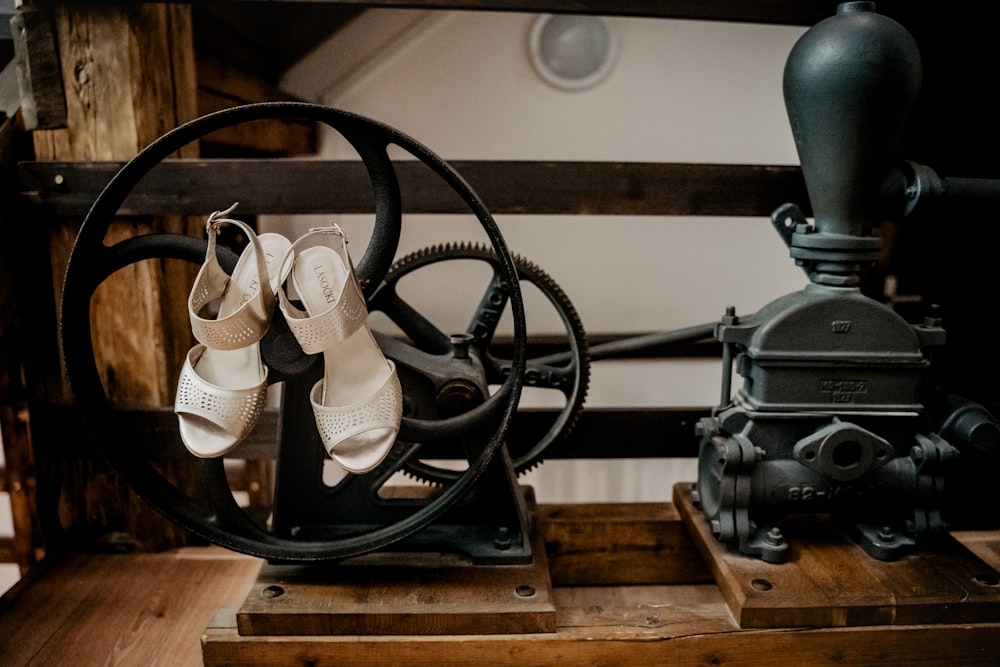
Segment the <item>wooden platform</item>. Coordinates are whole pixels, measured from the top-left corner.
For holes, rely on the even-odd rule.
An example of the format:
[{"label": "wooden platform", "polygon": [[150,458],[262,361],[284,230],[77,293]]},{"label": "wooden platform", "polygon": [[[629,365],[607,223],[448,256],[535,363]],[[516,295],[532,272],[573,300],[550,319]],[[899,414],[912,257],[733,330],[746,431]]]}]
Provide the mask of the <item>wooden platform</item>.
[{"label": "wooden platform", "polygon": [[[0,600],[0,665],[200,665],[372,665],[440,666],[459,665],[692,665],[696,664],[803,665],[879,664],[884,665],[995,665],[1000,663],[1000,623],[965,622],[958,611],[953,620],[934,624],[884,624],[859,627],[740,629],[719,587],[714,584],[673,504],[540,506],[540,517],[552,581],[556,623],[555,632],[523,634],[293,636],[248,638],[238,635],[236,615],[261,570],[261,561],[208,546],[156,554],[80,554],[42,566]],[[956,534],[957,539],[995,569],[1000,563],[1000,531]]]},{"label": "wooden platform", "polygon": [[1000,623],[1000,575],[995,568],[949,535],[936,547],[886,563],[870,556],[831,523],[810,520],[785,526],[791,555],[787,563],[773,564],[740,554],[734,546],[721,543],[713,537],[705,515],[693,505],[690,483],[675,486],[674,502],[712,572],[736,620],[742,628],[832,627],[948,623]]},{"label": "wooden platform", "polygon": [[547,558],[540,534],[536,533],[533,543],[534,562],[522,565],[474,565],[456,556],[423,553],[411,554],[374,553],[333,566],[317,565],[265,564],[236,615],[240,636],[271,637],[315,635],[405,635],[482,634],[486,628],[490,634],[518,634],[556,631],[556,615]]}]

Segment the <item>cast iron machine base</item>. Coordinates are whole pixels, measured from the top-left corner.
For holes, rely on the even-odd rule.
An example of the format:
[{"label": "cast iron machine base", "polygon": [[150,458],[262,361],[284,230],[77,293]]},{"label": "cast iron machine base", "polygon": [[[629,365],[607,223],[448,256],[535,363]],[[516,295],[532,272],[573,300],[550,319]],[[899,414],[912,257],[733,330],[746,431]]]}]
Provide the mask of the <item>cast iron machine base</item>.
[{"label": "cast iron machine base", "polygon": [[[942,322],[933,312],[914,324],[862,291],[862,276],[881,256],[880,222],[909,213],[934,181],[923,168],[905,164],[898,158],[904,126],[921,86],[921,63],[916,43],[900,24],[875,12],[874,2],[846,2],[838,12],[807,31],[791,51],[784,73],[785,99],[815,219],[811,224],[797,206],[786,204],[773,213],[773,223],[811,283],[802,290],[782,297],[746,317],[729,308],[716,326],[714,335],[724,346],[721,404],[697,426],[700,441],[698,485],[693,494],[717,540],[736,544],[740,552],[774,563],[789,559],[789,547],[780,525],[787,516],[832,515],[869,555],[891,561],[918,548],[928,547],[944,535],[947,481],[962,451],[997,449],[1000,431],[987,411],[934,385],[930,353],[946,343]],[[732,395],[733,371],[744,377],[742,387]]]}]

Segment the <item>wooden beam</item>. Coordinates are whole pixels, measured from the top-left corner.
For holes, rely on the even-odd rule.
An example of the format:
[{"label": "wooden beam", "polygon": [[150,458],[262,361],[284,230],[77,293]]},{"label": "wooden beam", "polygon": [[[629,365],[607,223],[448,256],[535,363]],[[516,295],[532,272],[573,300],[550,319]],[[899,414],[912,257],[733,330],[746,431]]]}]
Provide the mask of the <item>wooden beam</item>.
[{"label": "wooden beam", "polygon": [[[148,4],[122,8],[118,6],[61,4],[54,8],[63,79],[70,94],[67,100],[68,121],[65,129],[33,132],[36,157],[43,160],[125,160],[167,130],[194,117],[194,69],[187,7]],[[134,405],[164,405],[172,402],[173,389],[164,378],[177,376],[169,360],[181,359],[189,346],[185,298],[162,304],[157,286],[169,280],[184,280],[184,275],[170,275],[152,265],[134,265],[104,284],[95,299],[94,319],[99,368],[105,369],[109,395],[116,402]],[[77,225],[61,223],[51,228],[50,246],[54,294],[61,293],[63,276],[77,234]],[[177,217],[141,222],[121,222],[112,226],[108,237],[119,238],[161,230],[184,231],[187,223]],[[187,156],[197,155],[197,144],[184,148]]]},{"label": "wooden beam", "polygon": [[[67,120],[65,129],[34,131],[35,156],[43,160],[127,160],[162,133],[195,117],[195,81],[189,5],[175,4],[130,4],[56,3],[52,5],[62,80],[67,94]],[[145,262],[127,267],[100,285],[91,302],[96,360],[110,398],[116,405],[159,406],[171,404],[180,363],[191,343],[184,290],[160,291],[159,285],[192,283],[194,265]],[[108,530],[122,531],[137,548],[160,548],[186,543],[188,533],[139,501],[101,457],[85,448],[71,461],[48,455],[49,442],[34,436],[38,477],[38,507],[48,552],[71,546],[72,536]],[[76,220],[63,219],[48,228],[52,280],[48,291],[58,295],[80,223]],[[109,240],[158,231],[196,233],[199,224],[176,216],[165,216],[152,219],[115,221],[108,232]],[[187,488],[198,483],[192,462],[171,462],[172,473]],[[68,389],[46,397],[47,402],[69,402]],[[79,432],[67,435],[71,443],[85,446]],[[181,156],[196,156],[197,144],[186,147]],[[32,426],[42,429],[44,424],[32,415]],[[41,292],[42,286],[34,282],[30,287]]]},{"label": "wooden beam", "polygon": [[[292,5],[298,3],[333,3],[350,6],[451,10],[510,11],[540,13],[569,13],[620,16],[730,21],[797,25],[811,25],[833,13],[836,4],[820,0],[757,0],[753,2],[742,2],[737,0],[661,0],[654,2],[647,0],[249,0]],[[221,3],[233,0],[214,0]]]},{"label": "wooden beam", "polygon": [[66,100],[61,76],[50,11],[45,8],[27,7],[14,14],[10,21],[20,95],[20,107],[25,127],[30,130],[64,127],[67,117]]},{"label": "wooden beam", "polygon": [[[201,154],[208,157],[225,156],[237,157],[252,156],[291,156],[314,155],[318,149],[318,130],[315,122],[288,120],[262,120],[224,129],[210,134],[201,141]],[[238,105],[259,102],[293,100],[291,96],[252,73],[207,54],[199,53],[197,59],[197,107],[199,116]]]},{"label": "wooden beam", "polygon": [[[493,214],[577,215],[766,216],[783,203],[794,202],[807,209],[808,199],[800,169],[795,166],[609,162],[483,161],[454,161],[450,165],[470,183]],[[123,215],[174,213],[202,215],[217,208],[219,190],[239,201],[243,214],[369,213],[373,208],[370,181],[360,162],[277,159],[265,160],[164,161],[139,183],[120,211]],[[61,216],[83,215],[120,166],[121,162],[32,162],[19,165],[19,188],[24,199],[46,214]],[[395,162],[405,213],[468,213],[466,206],[447,185],[420,163],[413,161]]]}]

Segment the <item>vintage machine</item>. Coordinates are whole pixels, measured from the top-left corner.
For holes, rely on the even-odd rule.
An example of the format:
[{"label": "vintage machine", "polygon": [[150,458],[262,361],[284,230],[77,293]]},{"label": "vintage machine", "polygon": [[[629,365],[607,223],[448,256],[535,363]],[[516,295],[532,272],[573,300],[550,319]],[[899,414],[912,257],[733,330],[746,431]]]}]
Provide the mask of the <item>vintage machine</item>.
[{"label": "vintage machine", "polygon": [[[588,380],[587,344],[579,318],[563,291],[541,269],[508,251],[496,223],[470,187],[450,166],[412,139],[380,123],[323,106],[298,103],[262,103],[206,115],[162,136],[119,170],[95,202],[78,235],[65,280],[61,326],[66,368],[81,414],[105,457],[137,493],[175,522],[214,544],[268,560],[240,613],[241,632],[251,635],[386,633],[463,633],[478,616],[455,612],[472,599],[496,597],[493,591],[510,591],[515,602],[491,605],[484,601],[477,613],[504,632],[550,632],[556,627],[550,578],[534,521],[534,499],[519,486],[516,475],[535,466],[548,446],[566,437],[582,407]],[[305,354],[283,318],[276,314],[259,346],[269,383],[283,382],[274,443],[242,444],[229,455],[192,461],[201,479],[183,479],[160,467],[147,441],[128,426],[128,412],[112,404],[95,362],[88,305],[100,283],[121,267],[157,257],[201,262],[206,241],[182,234],[145,234],[105,246],[110,222],[139,180],[181,146],[218,129],[262,119],[316,120],[341,133],[361,156],[359,183],[370,182],[376,218],[367,250],[356,261],[356,273],[370,313],[389,324],[375,334],[380,347],[394,363],[402,386],[402,422],[390,453],[373,470],[348,475],[331,464],[312,414],[308,393],[323,373],[320,355]],[[426,169],[421,178],[443,179],[478,221],[489,243],[436,246],[395,260],[401,229],[401,194],[388,146],[405,151]],[[468,304],[468,319],[457,331],[438,323],[414,298],[409,279],[445,261],[464,264],[463,285],[479,279],[479,297]],[[560,343],[529,360],[521,284],[529,284],[556,312],[566,331]],[[226,461],[232,457],[273,461],[273,486],[261,508],[240,506],[230,486]],[[563,407],[526,421],[518,409],[523,385],[555,393]],[[374,617],[364,590],[393,591]],[[236,253],[216,246],[224,270],[233,271]],[[427,577],[434,579],[433,597],[416,609],[406,600],[427,598]],[[372,553],[398,554],[397,560],[357,561]],[[507,445],[513,421],[519,421],[517,441]],[[320,567],[327,562],[347,560],[354,566]],[[435,298],[444,298],[448,286],[437,283]],[[401,475],[427,484],[399,484]]]},{"label": "vintage machine", "polygon": [[[900,220],[920,207],[995,193],[996,183],[939,179],[930,169],[900,160],[902,133],[921,86],[921,61],[915,41],[900,24],[876,12],[873,2],[849,2],[804,34],[789,56],[784,75],[785,99],[815,220],[810,224],[796,205],[784,205],[773,214],[774,225],[811,282],[804,290],[783,296],[750,316],[727,310],[714,331],[724,348],[721,404],[697,425],[701,440],[696,497],[718,540],[735,543],[741,552],[775,563],[787,559],[789,546],[780,524],[788,515],[832,514],[870,555],[888,561],[934,541],[947,526],[942,512],[957,459],[964,454],[995,450],[1000,443],[1000,430],[984,408],[951,395],[933,381],[930,356],[946,339],[941,319],[932,312],[913,323],[862,289],[864,274],[881,256],[880,222]],[[733,372],[743,377],[743,385],[732,395]]]},{"label": "vintage machine", "polygon": [[[49,249],[54,267],[66,259],[62,242],[75,235],[58,310],[40,302],[24,313],[57,315],[63,368],[49,358],[56,341],[40,341],[52,400],[32,407],[31,458],[5,460],[37,488],[3,487],[11,499],[35,494],[48,564],[16,586],[0,617],[0,653],[41,661],[59,651],[107,662],[197,662],[196,648],[204,664],[488,664],[846,663],[993,662],[1000,619],[1000,532],[992,490],[1000,457],[999,396],[986,301],[964,273],[942,289],[890,262],[909,262],[953,273],[974,245],[976,277],[988,272],[1000,181],[944,177],[909,157],[912,112],[938,118],[923,102],[922,57],[940,9],[920,9],[923,22],[863,2],[766,8],[729,3],[576,4],[553,11],[732,20],[764,19],[812,29],[779,34],[798,40],[784,68],[785,102],[801,165],[489,160],[449,163],[409,136],[375,120],[318,104],[275,102],[234,106],[179,125],[123,163],[41,160],[18,163],[20,195],[10,229]],[[586,331],[569,297],[543,269],[512,252],[487,204],[499,215],[543,217],[627,216],[628,245],[601,223],[600,263],[575,261],[600,298],[639,299],[643,315],[665,316],[676,290],[698,295],[700,283],[639,285],[619,262],[665,225],[701,230],[695,217],[755,218],[783,241],[804,287],[751,312],[709,303],[708,323],[638,334]],[[377,435],[379,455],[351,469],[329,451],[370,426],[335,442],[317,428],[315,388],[335,375],[335,344],[308,355],[299,311],[323,300],[333,274],[351,298],[334,336],[338,345],[364,326],[364,352],[392,377],[393,441]],[[216,383],[219,393],[253,392],[253,416],[230,449],[206,424],[180,421],[168,402],[193,362],[200,308],[195,269],[209,266],[220,312],[266,301],[263,276],[278,278],[273,314],[255,319],[251,353],[228,368],[255,373],[255,385]],[[660,493],[600,502],[539,501],[521,474],[555,458],[584,459],[603,475],[620,464]],[[584,407],[593,362],[623,359],[606,377],[621,401]],[[669,406],[614,381],[639,365],[673,394]],[[123,30],[186,16],[158,7],[106,17]],[[473,24],[417,18],[412,28],[421,52],[440,36]],[[692,392],[683,368],[722,371],[707,400],[673,401]],[[49,264],[26,260],[30,301],[49,296]],[[952,255],[899,244],[913,227],[949,241]],[[315,233],[338,233],[347,229],[351,248],[297,244]],[[411,251],[410,225],[425,224],[442,242]],[[239,201],[228,226],[205,229],[205,217]],[[675,484],[663,480],[680,457],[698,469]],[[84,13],[54,2],[59,30]],[[292,266],[261,261],[264,237]],[[317,157],[317,134],[336,143],[330,160]],[[360,392],[328,409],[372,405]],[[672,271],[661,246],[641,255]],[[715,258],[697,256],[693,266],[707,275]],[[46,329],[33,317],[24,319],[27,336]],[[303,129],[301,150],[282,138]],[[44,2],[24,18],[48,18]],[[184,158],[195,141],[207,157]],[[985,344],[964,345],[971,328]],[[167,519],[132,501],[137,494]],[[995,164],[968,173],[995,175]],[[64,378],[76,405],[65,405]]]},{"label": "vintage machine", "polygon": [[[318,105],[266,102],[205,115],[162,136],[122,168],[95,201],[76,242],[63,294],[62,337],[67,373],[81,411],[107,459],[137,491],[170,518],[213,543],[278,562],[334,561],[382,550],[447,552],[492,565],[533,563],[530,508],[515,478],[538,462],[549,445],[564,440],[577,420],[586,392],[590,354],[582,325],[566,295],[542,270],[510,254],[485,204],[449,165],[411,138],[372,120]],[[964,451],[993,451],[1000,442],[1000,431],[988,411],[933,384],[929,352],[944,343],[945,332],[934,312],[912,323],[863,289],[864,278],[882,250],[879,225],[951,200],[990,197],[996,183],[940,178],[929,168],[899,160],[904,125],[920,89],[921,63],[914,40],[898,23],[876,12],[873,2],[848,2],[801,37],[786,63],[785,96],[815,222],[792,203],[774,212],[773,223],[811,282],[805,289],[778,299],[753,315],[728,310],[714,329],[724,355],[721,405],[699,423],[699,477],[695,495],[716,537],[766,561],[783,561],[789,548],[780,526],[786,515],[823,513],[848,523],[866,552],[880,559],[893,559],[941,534],[948,477]],[[222,459],[201,461],[205,489],[194,495],[163,475],[120,426],[122,415],[110,405],[94,360],[87,306],[100,282],[123,266],[151,258],[202,259],[205,241],[182,235],[152,234],[104,245],[110,221],[142,178],[183,145],[223,128],[266,118],[299,118],[319,122],[340,133],[360,155],[375,210],[374,234],[356,268],[371,311],[384,315],[399,331],[378,341],[400,370],[406,408],[396,448],[374,472],[326,480],[322,452],[310,423],[308,392],[318,374],[316,359],[303,353],[278,316],[261,346],[272,382],[284,382],[279,441],[268,455],[277,460],[273,509],[267,517],[250,517],[233,500]],[[455,192],[480,223],[489,245],[449,245],[427,249],[394,262],[401,229],[400,191],[389,147],[409,153]],[[455,260],[480,263],[491,276],[463,331],[444,330],[409,302],[400,284],[427,267]],[[520,282],[534,284],[557,312],[565,328],[564,347],[529,359]],[[560,394],[563,407],[545,423],[518,414],[521,388],[530,385]],[[601,355],[703,336],[702,326],[607,344]],[[434,493],[400,499],[385,489],[397,472],[428,482]],[[509,309],[510,339],[496,342],[497,327]],[[743,377],[743,386],[733,395],[733,372]],[[507,437],[513,422],[521,420],[516,439]],[[232,267],[236,255],[223,253],[222,262]]]},{"label": "vintage machine", "polygon": [[[591,360],[711,337],[712,324],[590,345],[567,295],[540,268],[510,253],[486,205],[452,167],[414,139],[373,120],[315,104],[265,102],[208,114],[163,135],[121,168],[96,199],[76,240],[63,287],[61,334],[66,372],[85,423],[107,460],[139,494],[171,519],[211,543],[268,560],[238,617],[241,635],[407,634],[481,632],[449,595],[488,608],[491,631],[522,633],[554,632],[556,614],[531,491],[518,484],[518,474],[535,467],[552,445],[565,443],[583,409]],[[903,129],[921,85],[921,59],[911,35],[868,2],[848,2],[801,37],[786,63],[785,96],[811,207],[786,204],[775,210],[772,222],[810,283],[749,315],[728,308],[714,329],[724,365],[720,404],[697,422],[698,479],[690,498],[713,543],[734,543],[740,552],[775,564],[789,559],[788,523],[800,516],[831,516],[874,558],[889,561],[932,544],[945,533],[951,485],[961,477],[963,460],[1000,450],[1000,429],[987,410],[938,383],[930,355],[945,343],[945,328],[933,309],[913,320],[884,303],[868,276],[884,250],[879,227],[965,200],[996,200],[996,182],[940,178],[928,167],[900,160]],[[377,342],[399,371],[404,407],[398,438],[389,456],[370,472],[332,477],[310,411],[309,391],[323,370],[316,355],[306,355],[279,314],[259,345],[270,383],[283,383],[274,442],[258,443],[235,454],[274,461],[273,497],[263,513],[240,506],[230,487],[224,458],[198,459],[199,480],[179,479],[160,468],[106,391],[94,356],[89,305],[101,283],[124,266],[152,259],[203,260],[207,242],[194,236],[154,233],[108,243],[111,222],[141,181],[184,145],[219,130],[263,119],[306,119],[338,132],[359,154],[357,181],[370,186],[375,214],[371,239],[355,266],[369,310],[391,326],[376,330]],[[396,259],[403,221],[395,151],[406,152],[425,177],[443,181],[474,216],[487,243],[445,244]],[[459,326],[441,323],[414,301],[409,280],[437,266],[458,262],[483,269],[486,278]],[[521,286],[530,284],[556,312],[563,329],[556,342],[530,346]],[[521,409],[522,388],[530,386],[557,394],[561,407],[540,415]],[[392,596],[376,613],[365,600],[375,588]],[[391,483],[402,476],[428,483],[414,493]],[[509,591],[501,600],[480,603],[478,591]],[[220,262],[231,271],[237,255],[220,249]],[[427,578],[434,579],[434,600],[427,598]],[[463,312],[458,299],[448,309]]]},{"label": "vintage machine", "polygon": [[[534,466],[548,445],[567,434],[582,406],[588,379],[587,348],[581,323],[568,299],[548,276],[532,264],[510,254],[489,212],[472,190],[450,166],[414,140],[378,122],[322,106],[296,103],[266,103],[235,108],[205,116],[162,136],[121,169],[94,204],[77,239],[65,282],[62,330],[67,371],[79,405],[104,454],[132,487],[170,518],[216,544],[279,562],[333,561],[381,550],[445,552],[483,564],[523,564],[533,562],[529,510],[515,479],[518,473]],[[324,465],[325,453],[313,424],[308,394],[319,375],[318,355],[306,355],[277,315],[260,347],[272,382],[284,382],[278,444],[274,500],[270,515],[254,518],[237,505],[230,490],[223,458],[203,460],[204,493],[190,493],[161,473],[121,426],[122,415],[110,405],[95,364],[90,332],[89,301],[100,282],[124,265],[150,258],[176,258],[199,262],[205,242],[185,235],[149,234],[104,247],[104,238],[114,215],[140,179],[179,147],[218,129],[265,118],[299,118],[320,122],[340,132],[358,151],[371,184],[375,211],[374,234],[363,257],[357,260],[357,273],[371,312],[383,314],[401,333],[379,336],[380,347],[394,360],[403,384],[404,415],[396,445],[387,459],[372,472],[329,480]],[[390,145],[408,152],[451,187],[480,222],[490,245],[452,245],[434,248],[394,261],[402,223],[399,186],[387,149]],[[448,259],[480,264],[489,276],[479,302],[469,304],[468,326],[460,331],[444,331],[409,301],[399,285],[423,268]],[[528,361],[520,281],[534,284],[558,313],[566,328],[566,349],[547,357]],[[509,451],[504,445],[525,384],[550,389],[565,399],[552,424],[538,424]],[[397,497],[383,489],[396,472],[429,482],[432,491],[419,497]],[[506,341],[494,341],[505,311],[513,324]],[[456,468],[442,468],[439,459],[456,459],[464,463]],[[222,259],[231,268],[236,257],[229,251]]]}]

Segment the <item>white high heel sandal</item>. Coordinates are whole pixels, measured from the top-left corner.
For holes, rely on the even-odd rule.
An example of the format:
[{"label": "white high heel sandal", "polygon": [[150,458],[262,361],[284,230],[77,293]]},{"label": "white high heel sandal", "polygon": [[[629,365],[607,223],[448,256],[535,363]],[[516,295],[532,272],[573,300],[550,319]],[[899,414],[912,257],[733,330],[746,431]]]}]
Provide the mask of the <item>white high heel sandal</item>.
[{"label": "white high heel sandal", "polygon": [[324,354],[324,377],[311,389],[310,398],[319,434],[330,457],[350,473],[365,473],[377,467],[390,452],[400,425],[402,409],[402,393],[395,365],[382,354],[367,324],[368,311],[346,248],[346,238],[340,226],[312,229],[292,244],[281,270],[290,270],[290,278],[305,311],[290,302],[283,289],[278,290],[279,303],[290,329],[306,354]]},{"label": "white high heel sandal", "polygon": [[[189,351],[180,375],[175,402],[181,439],[189,451],[198,457],[215,457],[223,455],[238,445],[254,428],[265,405],[268,371],[261,360],[258,343],[268,329],[276,300],[275,293],[283,278],[278,269],[291,244],[283,235],[271,233],[257,235],[245,223],[225,217],[235,209],[235,204],[229,209],[212,213],[207,220],[208,246],[206,256],[189,296],[188,306],[192,330],[199,343]],[[231,277],[221,268],[216,257],[216,238],[221,224],[235,224],[248,236],[249,244],[241,255]],[[202,311],[211,303],[218,303],[218,313],[215,317],[203,316]]]}]

